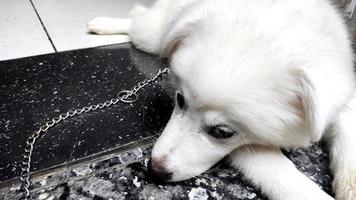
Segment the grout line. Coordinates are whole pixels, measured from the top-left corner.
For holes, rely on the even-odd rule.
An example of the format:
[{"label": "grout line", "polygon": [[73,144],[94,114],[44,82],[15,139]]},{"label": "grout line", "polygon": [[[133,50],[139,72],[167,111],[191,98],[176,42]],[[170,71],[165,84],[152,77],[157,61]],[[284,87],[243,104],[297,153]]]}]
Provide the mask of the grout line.
[{"label": "grout line", "polygon": [[58,52],[48,32],[37,10],[32,0],[29,0],[39,20],[47,36],[47,37],[51,44],[53,48],[56,53]]}]

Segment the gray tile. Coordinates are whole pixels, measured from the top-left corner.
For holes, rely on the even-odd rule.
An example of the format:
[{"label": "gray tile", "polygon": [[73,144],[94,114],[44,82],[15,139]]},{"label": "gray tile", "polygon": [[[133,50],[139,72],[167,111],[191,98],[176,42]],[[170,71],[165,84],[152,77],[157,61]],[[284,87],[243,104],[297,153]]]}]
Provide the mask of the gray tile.
[{"label": "gray tile", "polygon": [[[106,36],[89,34],[86,27],[87,21],[94,17],[100,16],[117,17],[123,18],[128,16],[128,13],[131,8],[138,0],[34,0],[33,2],[47,29],[57,50],[60,51],[83,48],[119,43],[130,41],[126,35],[104,35]],[[150,2],[153,0],[140,0],[144,3]]]},{"label": "gray tile", "polygon": [[5,60],[10,59],[54,52],[54,50],[51,45],[43,29],[29,0],[0,0],[0,28],[1,26],[0,35],[0,60]]}]

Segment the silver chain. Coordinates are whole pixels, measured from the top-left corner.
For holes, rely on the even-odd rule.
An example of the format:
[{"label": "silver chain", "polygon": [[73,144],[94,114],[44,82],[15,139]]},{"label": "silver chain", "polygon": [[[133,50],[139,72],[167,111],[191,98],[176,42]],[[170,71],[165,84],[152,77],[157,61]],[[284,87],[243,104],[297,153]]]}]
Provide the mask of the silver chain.
[{"label": "silver chain", "polygon": [[43,125],[28,138],[24,152],[21,170],[20,178],[21,184],[21,188],[24,192],[24,200],[32,199],[30,189],[31,183],[30,179],[31,159],[35,142],[40,136],[45,134],[48,130],[57,124],[68,118],[92,111],[93,111],[109,107],[118,103],[133,103],[137,101],[138,97],[137,93],[146,86],[153,82],[155,82],[162,74],[169,73],[169,69],[164,67],[163,71],[161,68],[151,79],[146,79],[136,85],[130,90],[123,90],[119,92],[117,97],[107,101],[93,105],[82,107],[84,108],[72,109],[65,113],[58,116],[47,122]]}]

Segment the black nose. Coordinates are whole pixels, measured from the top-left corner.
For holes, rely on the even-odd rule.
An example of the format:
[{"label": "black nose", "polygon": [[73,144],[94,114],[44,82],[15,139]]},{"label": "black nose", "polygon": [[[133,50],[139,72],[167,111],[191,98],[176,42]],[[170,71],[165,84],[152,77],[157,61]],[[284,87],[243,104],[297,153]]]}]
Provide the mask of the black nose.
[{"label": "black nose", "polygon": [[164,164],[162,160],[150,159],[148,163],[148,169],[147,174],[153,181],[158,182],[162,182],[167,181],[171,178],[172,174],[173,173],[168,172],[164,167]]}]

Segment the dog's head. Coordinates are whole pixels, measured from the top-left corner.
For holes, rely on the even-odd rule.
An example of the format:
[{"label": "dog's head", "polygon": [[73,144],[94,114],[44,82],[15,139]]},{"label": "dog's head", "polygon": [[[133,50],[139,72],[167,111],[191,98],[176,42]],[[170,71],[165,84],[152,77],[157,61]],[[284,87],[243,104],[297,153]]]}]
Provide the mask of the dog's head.
[{"label": "dog's head", "polygon": [[319,138],[321,132],[315,124],[316,107],[312,84],[309,80],[305,68],[292,66],[294,64],[283,60],[283,55],[259,44],[268,44],[268,41],[252,41],[250,37],[241,35],[237,38],[233,35],[213,35],[215,33],[203,34],[197,30],[186,36],[178,35],[170,41],[168,49],[171,56],[171,69],[174,84],[178,86],[175,97],[176,103],[172,116],[161,135],[154,146],[150,166],[155,175],[168,181],[177,181],[193,177],[205,171],[236,148],[249,144],[261,144],[281,146],[294,146],[308,143]]}]

